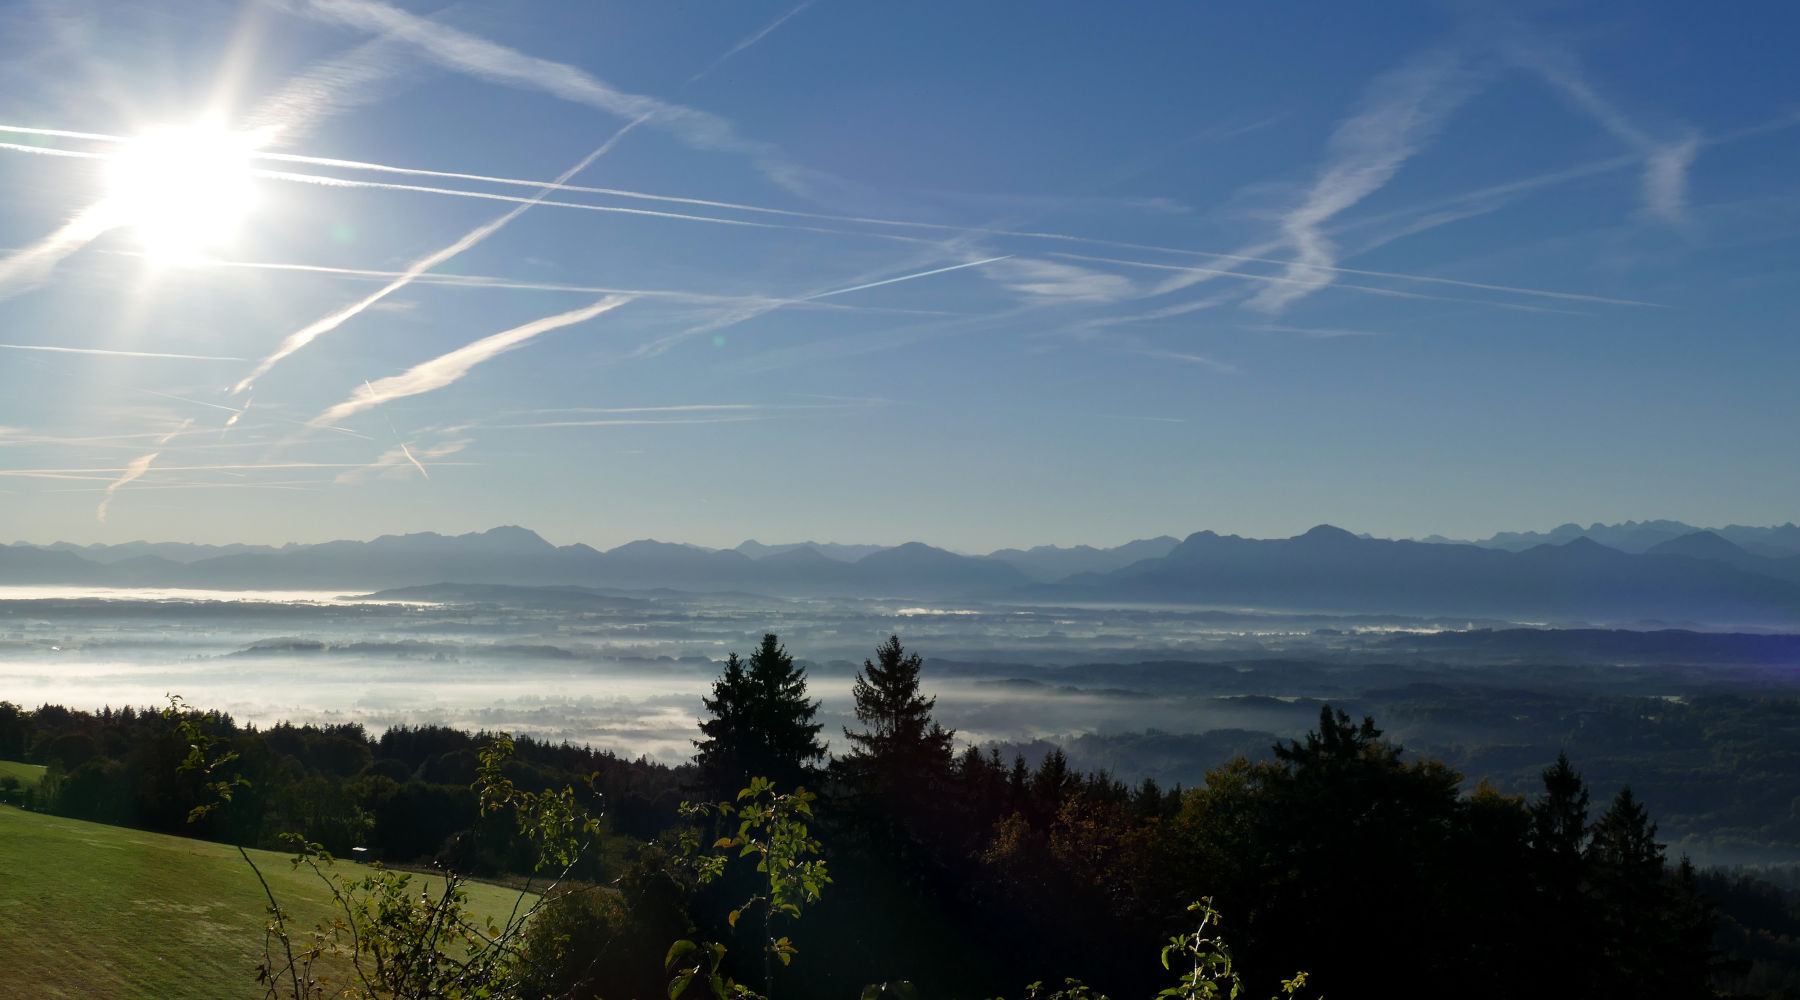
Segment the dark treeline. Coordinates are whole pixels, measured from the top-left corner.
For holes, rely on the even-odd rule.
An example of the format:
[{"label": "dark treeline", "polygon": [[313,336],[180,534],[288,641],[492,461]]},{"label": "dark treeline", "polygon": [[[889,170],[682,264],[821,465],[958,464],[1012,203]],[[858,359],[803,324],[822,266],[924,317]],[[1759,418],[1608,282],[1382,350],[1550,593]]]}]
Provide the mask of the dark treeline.
[{"label": "dark treeline", "polygon": [[[0,788],[0,800],[84,820],[273,849],[284,849],[283,834],[297,834],[339,856],[359,855],[401,864],[439,863],[480,874],[503,874],[518,867],[525,853],[503,822],[478,817],[475,781],[478,751],[488,736],[439,726],[395,727],[373,738],[360,725],[243,727],[223,713],[124,708],[87,712],[47,705],[31,711],[0,701],[0,758],[47,765],[45,776],[37,788]],[[603,846],[617,848],[627,839],[647,840],[676,821],[683,783],[681,771],[647,761],[627,761],[607,752],[520,737],[507,774],[524,788],[576,786],[590,810],[604,816],[611,834]],[[240,783],[227,806],[189,822],[190,811],[213,798],[202,776],[181,769],[190,749],[179,730],[180,717],[194,715],[234,758],[221,773]],[[589,859],[582,874],[598,878],[617,857],[602,849]]]},{"label": "dark treeline", "polygon": [[[1188,903],[1211,896],[1253,995],[1267,995],[1295,968],[1310,973],[1307,994],[1339,998],[1800,996],[1800,907],[1793,892],[1741,873],[1704,873],[1666,855],[1648,811],[1627,787],[1609,802],[1592,802],[1578,769],[1567,757],[1544,762],[1541,790],[1508,797],[1433,760],[1411,760],[1370,721],[1326,707],[1306,738],[1278,743],[1268,761],[1228,760],[1191,789],[1074,770],[1059,749],[1035,763],[969,747],[958,754],[919,684],[920,659],[890,639],[856,679],[857,729],[845,731],[842,755],[828,759],[804,671],[771,635],[748,658],[731,657],[707,702],[694,767],[674,769],[582,748],[520,739],[508,774],[523,788],[575,787],[609,830],[578,872],[589,887],[566,890],[545,913],[533,945],[543,957],[545,996],[664,996],[663,951],[682,935],[725,941],[738,978],[757,982],[757,939],[725,918],[747,891],[730,877],[696,891],[682,876],[672,833],[680,799],[728,799],[754,775],[818,790],[816,830],[833,882],[792,931],[802,955],[776,979],[780,997],[854,997],[867,983],[910,979],[924,997],[1016,996],[1022,983],[1077,977],[1115,997],[1148,996],[1170,983],[1155,949],[1191,925]],[[272,847],[289,830],[343,854],[356,845],[392,862],[440,861],[470,872],[515,871],[525,854],[506,823],[478,817],[471,785],[483,736],[439,727],[397,728],[371,739],[359,726],[244,728],[215,713],[202,720],[237,756],[227,767],[250,783],[192,828],[186,816],[205,797],[199,778],[178,768],[187,751],[174,720],[161,711],[28,711],[0,702],[0,757],[50,766],[39,790],[5,792],[35,808],[113,823]]]}]

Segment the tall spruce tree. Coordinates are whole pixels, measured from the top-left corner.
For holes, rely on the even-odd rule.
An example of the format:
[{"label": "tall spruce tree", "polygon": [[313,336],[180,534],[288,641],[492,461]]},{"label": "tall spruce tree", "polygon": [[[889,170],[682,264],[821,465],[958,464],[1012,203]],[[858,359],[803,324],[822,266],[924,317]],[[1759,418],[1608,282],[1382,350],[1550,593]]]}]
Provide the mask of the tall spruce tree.
[{"label": "tall spruce tree", "polygon": [[866,660],[852,688],[856,715],[865,728],[862,732],[843,729],[851,748],[842,761],[842,769],[854,789],[889,811],[915,815],[923,803],[935,800],[937,787],[947,779],[951,768],[953,733],[931,719],[936,697],[925,698],[920,689],[921,656],[906,652],[896,634],[877,647],[876,660]]},{"label": "tall spruce tree", "polygon": [[826,751],[818,736],[823,724],[813,722],[819,703],[807,700],[805,670],[795,665],[793,657],[780,645],[776,634],[765,634],[760,647],[745,662],[732,652],[704,707],[714,716],[700,724],[705,739],[696,741],[696,760],[708,789],[725,796],[748,784],[750,777],[768,777],[780,790],[787,791],[805,782],[809,764],[823,757]]},{"label": "tall spruce tree", "polygon": [[922,696],[919,681],[922,659],[918,653],[906,654],[896,634],[892,636],[877,648],[877,661],[866,660],[853,688],[856,717],[867,729],[856,733],[845,727],[844,732],[852,748],[847,760],[892,760],[948,766],[954,732],[944,729],[931,718],[936,699]]}]

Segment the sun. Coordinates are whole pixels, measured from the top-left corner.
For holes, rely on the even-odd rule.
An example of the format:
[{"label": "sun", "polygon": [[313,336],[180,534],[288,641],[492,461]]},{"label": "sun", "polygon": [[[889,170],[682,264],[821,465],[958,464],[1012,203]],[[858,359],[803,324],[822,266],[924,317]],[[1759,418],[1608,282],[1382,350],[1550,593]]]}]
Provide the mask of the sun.
[{"label": "sun", "polygon": [[229,242],[255,204],[250,161],[255,145],[252,135],[201,125],[152,131],[126,143],[110,159],[107,180],[107,200],[114,224],[132,230],[153,260],[172,262],[197,256],[200,251]]}]

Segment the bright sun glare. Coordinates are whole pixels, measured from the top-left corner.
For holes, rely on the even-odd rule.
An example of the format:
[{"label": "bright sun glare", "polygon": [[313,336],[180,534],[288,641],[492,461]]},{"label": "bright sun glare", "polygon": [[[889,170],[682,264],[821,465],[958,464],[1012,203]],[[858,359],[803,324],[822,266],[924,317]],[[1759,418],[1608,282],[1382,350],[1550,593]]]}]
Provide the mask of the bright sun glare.
[{"label": "bright sun glare", "polygon": [[125,145],[111,159],[108,175],[108,202],[114,208],[116,224],[133,229],[153,259],[169,262],[191,257],[202,250],[228,242],[254,204],[249,157],[254,145],[251,136],[212,127],[197,126],[161,130],[145,134]]}]

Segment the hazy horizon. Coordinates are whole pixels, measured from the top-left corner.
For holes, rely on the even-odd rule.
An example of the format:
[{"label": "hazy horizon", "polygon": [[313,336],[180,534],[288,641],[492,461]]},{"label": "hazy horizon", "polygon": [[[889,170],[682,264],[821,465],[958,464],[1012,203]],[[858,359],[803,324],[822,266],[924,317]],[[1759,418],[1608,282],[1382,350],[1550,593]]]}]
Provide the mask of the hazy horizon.
[{"label": "hazy horizon", "polygon": [[853,546],[868,545],[890,547],[917,542],[960,554],[981,555],[1008,549],[1027,550],[1043,546],[1066,548],[1085,546],[1098,549],[1115,548],[1132,543],[1166,536],[1179,540],[1203,531],[1249,538],[1277,539],[1296,537],[1318,527],[1336,527],[1362,536],[1398,540],[1421,540],[1439,536],[1452,542],[1477,542],[1507,534],[1548,534],[1557,529],[1573,525],[1584,529],[1664,522],[1683,523],[1703,532],[1735,527],[1762,529],[1783,527],[1795,523],[1792,519],[1764,524],[1737,522],[1702,524],[1668,516],[1611,521],[1567,519],[1548,526],[1498,528],[1460,537],[1421,531],[1385,536],[1336,522],[1315,522],[1283,534],[1255,535],[1209,525],[1181,530],[1169,530],[1100,541],[1085,539],[1019,542],[960,548],[927,538],[909,537],[886,541],[863,538],[830,538],[778,539],[748,536],[722,544],[685,537],[652,537],[644,535],[619,535],[616,540],[596,541],[594,536],[562,538],[552,537],[526,524],[507,522],[459,530],[443,530],[421,527],[356,535],[333,535],[308,538],[289,537],[266,541],[237,538],[127,538],[83,541],[71,538],[11,539],[10,545],[46,546],[64,543],[83,547],[146,544],[281,547],[287,545],[310,545],[336,541],[370,541],[380,537],[414,534],[436,534],[447,537],[478,535],[499,528],[523,528],[557,547],[582,544],[604,551],[637,541],[651,541],[729,551],[749,543],[773,547],[813,544]]}]

